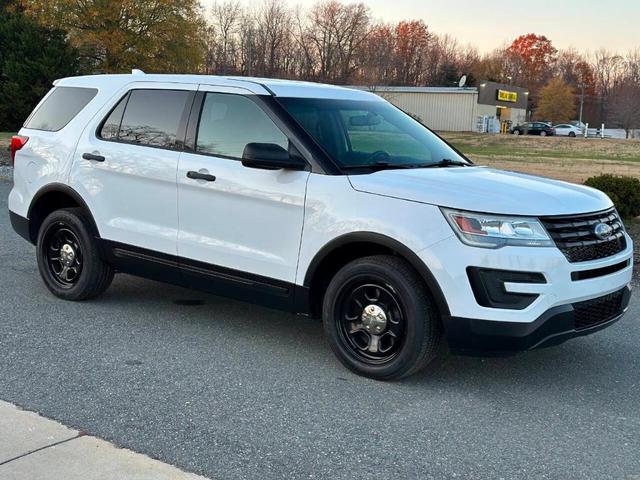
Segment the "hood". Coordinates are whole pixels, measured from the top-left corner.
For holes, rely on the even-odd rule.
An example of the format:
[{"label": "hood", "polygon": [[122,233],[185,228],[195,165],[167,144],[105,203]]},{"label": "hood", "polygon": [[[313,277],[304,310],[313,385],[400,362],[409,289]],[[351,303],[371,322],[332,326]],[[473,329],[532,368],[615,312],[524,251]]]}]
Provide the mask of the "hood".
[{"label": "hood", "polygon": [[354,189],[363,192],[458,209],[488,213],[535,216],[587,213],[603,210],[612,206],[611,200],[602,192],[588,187],[540,177],[482,167],[455,167],[451,168],[423,168],[400,170],[384,170],[365,175],[350,175],[349,179]]}]

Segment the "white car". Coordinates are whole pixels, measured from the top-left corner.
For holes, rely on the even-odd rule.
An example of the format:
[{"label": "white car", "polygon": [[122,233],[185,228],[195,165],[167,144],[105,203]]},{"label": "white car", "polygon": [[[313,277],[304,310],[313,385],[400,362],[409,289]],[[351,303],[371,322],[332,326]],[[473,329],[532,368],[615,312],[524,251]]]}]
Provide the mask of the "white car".
[{"label": "white car", "polygon": [[575,137],[584,135],[583,130],[579,127],[569,124],[559,124],[554,126],[556,136],[562,136]]},{"label": "white car", "polygon": [[141,74],[73,77],[57,81],[12,141],[14,185],[8,202],[13,229],[37,247],[37,261],[43,281],[53,294],[68,301],[95,298],[107,289],[117,271],[204,290],[297,313],[322,317],[329,343],[340,360],[356,373],[383,380],[405,377],[428,365],[445,338],[451,350],[460,353],[512,352],[548,346],[607,327],[622,316],[629,303],[633,245],[610,199],[596,189],[477,166],[425,127],[373,93],[310,83],[249,78]]}]

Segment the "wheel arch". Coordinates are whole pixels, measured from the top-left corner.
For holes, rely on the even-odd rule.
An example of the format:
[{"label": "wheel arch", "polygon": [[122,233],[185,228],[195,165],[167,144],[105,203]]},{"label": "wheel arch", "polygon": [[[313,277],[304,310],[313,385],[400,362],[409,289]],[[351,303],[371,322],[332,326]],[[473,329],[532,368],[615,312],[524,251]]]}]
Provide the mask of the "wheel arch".
[{"label": "wheel arch", "polygon": [[383,254],[389,254],[398,256],[406,261],[421,277],[434,300],[437,308],[442,318],[450,316],[448,305],[440,287],[430,270],[413,250],[397,240],[382,234],[364,231],[345,234],[334,239],[327,243],[314,257],[307,268],[304,279],[304,287],[307,292],[309,311],[314,315],[318,315],[321,311],[322,300],[327,286],[330,280],[340,268],[350,261],[370,255]]},{"label": "wheel arch", "polygon": [[51,183],[41,188],[34,196],[29,207],[27,217],[29,220],[29,240],[35,245],[39,229],[42,223],[47,216],[54,211],[63,208],[70,208],[75,207],[82,208],[85,212],[91,223],[91,227],[97,236],[99,236],[99,231],[96,223],[87,204],[79,193],[72,188],[66,185],[58,183]]}]

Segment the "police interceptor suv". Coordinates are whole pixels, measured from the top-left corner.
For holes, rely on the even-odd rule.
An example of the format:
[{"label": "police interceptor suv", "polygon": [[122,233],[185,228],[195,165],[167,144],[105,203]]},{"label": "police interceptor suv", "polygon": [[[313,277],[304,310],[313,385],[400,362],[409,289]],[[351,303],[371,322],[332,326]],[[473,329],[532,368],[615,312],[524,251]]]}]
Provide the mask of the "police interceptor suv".
[{"label": "police interceptor suv", "polygon": [[405,377],[428,365],[445,341],[452,351],[462,353],[512,352],[548,346],[607,327],[622,316],[629,303],[633,245],[610,199],[601,192],[584,186],[477,166],[423,125],[373,93],[304,82],[210,76],[148,75],[136,71],[129,75],[103,75],[60,79],[33,112],[10,145],[15,167],[9,206],[13,229],[37,247],[37,263],[44,283],[53,294],[65,300],[88,300],[106,291],[116,273],[122,272],[212,292],[292,312],[322,317],[328,342],[341,362],[359,374],[383,380]]}]

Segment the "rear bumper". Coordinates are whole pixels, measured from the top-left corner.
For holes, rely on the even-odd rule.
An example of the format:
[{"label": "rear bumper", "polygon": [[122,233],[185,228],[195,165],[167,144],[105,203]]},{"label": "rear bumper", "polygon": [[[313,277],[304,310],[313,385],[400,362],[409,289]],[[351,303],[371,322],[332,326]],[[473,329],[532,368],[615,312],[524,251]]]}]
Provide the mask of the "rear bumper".
[{"label": "rear bumper", "polygon": [[610,326],[622,317],[628,308],[632,289],[627,285],[617,292],[621,295],[619,311],[607,316],[587,327],[580,328],[576,326],[576,304],[569,304],[553,307],[545,312],[532,322],[507,322],[477,319],[454,317],[449,318],[446,325],[447,339],[451,352],[470,355],[497,354],[509,354],[517,351],[530,350],[559,344],[571,338],[590,334]]},{"label": "rear bumper", "polygon": [[9,212],[10,220],[12,227],[16,233],[31,243],[33,243],[30,235],[30,231],[29,220],[17,214],[10,210]]}]

